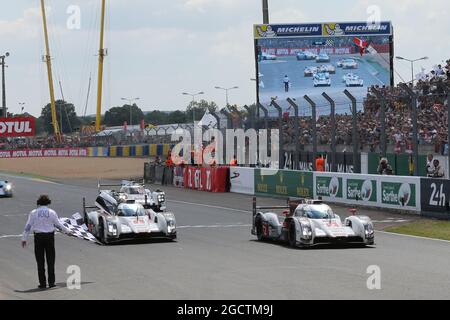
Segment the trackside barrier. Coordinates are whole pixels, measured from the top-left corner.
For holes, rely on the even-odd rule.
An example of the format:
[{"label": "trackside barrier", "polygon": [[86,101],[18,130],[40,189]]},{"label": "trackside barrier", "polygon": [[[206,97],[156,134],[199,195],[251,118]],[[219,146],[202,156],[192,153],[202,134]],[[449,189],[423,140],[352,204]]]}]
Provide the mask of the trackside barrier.
[{"label": "trackside barrier", "polygon": [[51,157],[87,157],[89,152],[88,148],[53,148],[49,149],[33,149],[11,150],[0,150],[0,158],[28,158]]},{"label": "trackside barrier", "polygon": [[294,197],[313,198],[313,172],[287,170],[265,169],[255,169],[254,174],[254,189],[256,195],[268,195],[288,197]]},{"label": "trackside barrier", "polygon": [[164,167],[162,182],[163,185],[172,185],[173,183],[173,167]]},{"label": "trackside barrier", "polygon": [[421,209],[422,215],[442,219],[450,219],[450,207],[449,203],[450,197],[450,180],[442,179],[422,178],[420,182],[421,204]]},{"label": "trackside barrier", "polygon": [[314,172],[314,198],[320,197],[328,202],[352,204],[373,207],[410,211],[414,213],[419,213],[421,209],[421,202],[420,177],[387,176],[375,175],[350,174],[330,173],[324,173]]},{"label": "trackside barrier", "polygon": [[231,187],[230,188],[230,192],[243,194],[254,195],[255,193],[255,168],[239,167],[230,167],[229,174],[229,178]]},{"label": "trackside barrier", "polygon": [[181,167],[174,167],[173,170],[173,185],[176,187],[183,188],[184,186],[184,172],[185,168]]},{"label": "trackside barrier", "polygon": [[187,166],[184,171],[184,187],[187,188],[201,191],[214,192],[216,193],[229,191],[229,167],[199,167]]},{"label": "trackside barrier", "polygon": [[160,165],[156,165],[155,168],[154,184],[155,183],[157,183],[162,184],[164,172],[164,166]]}]

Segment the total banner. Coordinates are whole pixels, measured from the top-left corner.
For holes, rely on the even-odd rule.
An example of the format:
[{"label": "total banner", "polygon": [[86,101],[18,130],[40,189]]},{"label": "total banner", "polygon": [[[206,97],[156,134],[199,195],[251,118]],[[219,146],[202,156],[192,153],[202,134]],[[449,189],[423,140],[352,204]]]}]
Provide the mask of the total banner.
[{"label": "total banner", "polygon": [[229,188],[228,189],[229,167],[198,167],[188,166],[184,171],[184,187],[187,188],[202,191],[213,192],[217,193],[222,192],[227,192]]},{"label": "total banner", "polygon": [[255,178],[255,168],[235,167],[230,167],[229,176],[231,185],[230,192],[242,194],[246,194],[253,195],[255,194],[255,186],[254,182]]},{"label": "total banner", "polygon": [[12,150],[8,150],[4,151],[0,150],[0,158],[25,158],[48,157],[88,157],[88,148],[53,148],[51,149],[34,149]]},{"label": "total banner", "polygon": [[13,118],[0,118],[0,138],[7,137],[26,137],[35,136],[35,118],[31,117],[17,117]]}]

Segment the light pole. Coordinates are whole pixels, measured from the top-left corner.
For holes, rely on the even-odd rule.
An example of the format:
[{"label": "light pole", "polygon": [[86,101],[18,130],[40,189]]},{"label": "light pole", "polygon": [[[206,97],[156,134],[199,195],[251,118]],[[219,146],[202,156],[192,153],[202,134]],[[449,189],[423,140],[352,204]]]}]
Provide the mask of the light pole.
[{"label": "light pole", "polygon": [[23,114],[24,108],[26,107],[24,107],[26,103],[24,102],[20,102],[18,103],[21,110],[21,114]]},{"label": "light pole", "polygon": [[229,105],[228,92],[231,90],[240,88],[237,86],[232,87],[228,88],[225,88],[217,86],[216,85],[215,89],[224,90],[226,93],[226,105],[227,109]]},{"label": "light pole", "polygon": [[6,68],[5,62],[5,58],[8,57],[9,57],[10,53],[8,52],[7,51],[4,55],[0,56],[0,63],[2,67],[2,101],[3,115],[6,119],[7,115],[6,98],[6,93],[5,74],[5,66]]},{"label": "light pole", "polygon": [[407,61],[411,63],[411,70],[412,78],[411,83],[413,87],[414,84],[414,62],[416,62],[422,60],[426,60],[429,58],[425,56],[425,57],[420,58],[411,60],[400,56],[397,56],[396,59],[399,60],[403,60]]},{"label": "light pole", "polygon": [[194,107],[195,101],[195,97],[199,95],[203,95],[206,94],[202,91],[200,92],[199,92],[195,94],[187,93],[188,92],[183,92],[182,95],[184,95],[191,96],[192,98],[192,103],[193,119],[193,123],[195,126],[195,105]]},{"label": "light pole", "polygon": [[135,101],[140,100],[140,98],[138,97],[136,98],[121,98],[121,100],[127,101],[130,107],[130,122],[129,124],[131,128],[132,125],[132,102]]}]

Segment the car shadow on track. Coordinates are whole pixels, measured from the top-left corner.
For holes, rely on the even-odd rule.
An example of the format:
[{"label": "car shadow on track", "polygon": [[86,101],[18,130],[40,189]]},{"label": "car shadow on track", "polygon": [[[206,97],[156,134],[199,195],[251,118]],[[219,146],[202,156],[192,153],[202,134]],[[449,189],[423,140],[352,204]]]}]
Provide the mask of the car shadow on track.
[{"label": "car shadow on track", "polygon": [[[56,283],[56,286],[53,288],[48,288],[44,289],[36,288],[25,290],[14,290],[14,292],[19,293],[23,293],[27,294],[43,292],[50,291],[67,288],[67,283],[61,283]],[[82,286],[86,285],[95,283],[93,282],[82,282],[80,283]]]},{"label": "car shadow on track", "polygon": [[268,240],[262,240],[262,241],[255,239],[250,240],[250,242],[266,244],[281,247],[288,249],[295,250],[331,250],[354,249],[376,249],[375,245],[367,245],[355,243],[343,244],[319,244],[309,247],[292,247],[287,243]]},{"label": "car shadow on track", "polygon": [[107,246],[119,246],[138,245],[142,245],[156,243],[176,243],[177,241],[178,240],[174,240],[162,238],[155,238],[151,239],[125,239],[113,242],[107,244]]}]

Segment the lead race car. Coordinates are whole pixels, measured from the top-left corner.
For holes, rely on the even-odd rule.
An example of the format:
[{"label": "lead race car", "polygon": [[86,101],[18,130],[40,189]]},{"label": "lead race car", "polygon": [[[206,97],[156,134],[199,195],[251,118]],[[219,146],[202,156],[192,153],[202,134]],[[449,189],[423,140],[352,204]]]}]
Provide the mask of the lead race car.
[{"label": "lead race car", "polygon": [[0,180],[0,197],[10,197],[10,199],[13,195],[13,188],[11,183],[5,180]]},{"label": "lead race car", "polygon": [[83,212],[85,222],[90,232],[101,242],[105,244],[124,239],[132,239],[165,238],[171,240],[175,240],[177,236],[175,215],[170,212],[156,211],[151,208],[155,207],[149,202],[140,203],[133,199],[126,198],[124,193],[113,190],[99,190],[94,206],[86,206],[84,198],[83,201]]},{"label": "lead race car", "polygon": [[[346,217],[343,224],[340,218],[327,204],[320,200],[314,200],[300,199],[296,201],[292,201],[288,200],[288,206],[282,206],[262,207],[256,205],[256,196],[253,199],[253,221],[251,233],[257,236],[258,240],[273,240],[287,242],[293,247],[309,247],[320,244],[335,244],[354,243],[368,245],[374,245],[374,232],[373,225],[369,217],[365,216],[355,215]],[[263,212],[258,210],[270,210],[273,209],[283,209],[285,218],[281,221],[276,213],[272,212]]]}]

